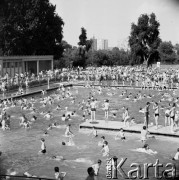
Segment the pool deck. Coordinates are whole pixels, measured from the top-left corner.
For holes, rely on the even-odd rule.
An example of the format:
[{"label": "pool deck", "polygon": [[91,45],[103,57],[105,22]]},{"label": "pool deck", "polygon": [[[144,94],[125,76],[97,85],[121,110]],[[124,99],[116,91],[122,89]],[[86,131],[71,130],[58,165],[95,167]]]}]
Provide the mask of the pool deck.
[{"label": "pool deck", "polygon": [[[79,127],[81,129],[92,129],[93,125],[96,129],[101,130],[114,131],[118,131],[122,127],[125,132],[134,133],[140,133],[143,126],[143,124],[133,124],[128,127],[124,127],[124,126],[123,122],[115,121],[110,121],[106,122],[105,120],[96,120],[95,122],[91,122],[90,120],[80,124]],[[175,133],[171,133],[170,128],[169,126],[165,127],[163,126],[159,126],[157,130],[154,125],[149,125],[148,131],[149,131],[151,135],[165,136],[172,137],[179,137],[179,126],[175,131]]]}]

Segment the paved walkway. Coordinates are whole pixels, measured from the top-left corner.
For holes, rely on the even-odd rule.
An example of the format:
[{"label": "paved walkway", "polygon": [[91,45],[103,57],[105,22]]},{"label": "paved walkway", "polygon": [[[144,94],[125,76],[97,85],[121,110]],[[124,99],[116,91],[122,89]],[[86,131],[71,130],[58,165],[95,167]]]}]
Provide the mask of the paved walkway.
[{"label": "paved walkway", "polygon": [[[123,122],[115,121],[111,121],[105,122],[105,120],[96,120],[95,122],[87,121],[79,125],[80,129],[90,129],[94,126],[97,129],[102,130],[113,131],[117,131],[121,128],[125,129],[124,130],[124,131],[134,133],[140,133],[143,126],[143,124],[134,124],[128,127],[124,127],[124,126]],[[150,124],[148,131],[149,129],[150,134],[153,135],[169,136],[172,137],[179,137],[179,126],[176,130],[175,133],[171,133],[169,125],[168,127],[158,126],[160,127],[156,130],[155,126],[151,126]]]}]

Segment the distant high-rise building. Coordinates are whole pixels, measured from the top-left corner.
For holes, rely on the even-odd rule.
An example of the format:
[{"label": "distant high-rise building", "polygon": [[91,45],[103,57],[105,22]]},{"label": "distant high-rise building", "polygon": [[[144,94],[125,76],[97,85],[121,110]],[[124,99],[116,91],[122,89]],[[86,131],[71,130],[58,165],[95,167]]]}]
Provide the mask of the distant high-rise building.
[{"label": "distant high-rise building", "polygon": [[97,47],[98,51],[99,49],[104,50],[108,50],[108,40],[106,39],[101,39],[99,40],[98,41]]},{"label": "distant high-rise building", "polygon": [[102,49],[104,50],[108,50],[108,40],[106,39],[102,39]]},{"label": "distant high-rise building", "polygon": [[92,46],[92,50],[95,50],[96,52],[97,48],[97,38],[96,40],[94,36],[92,40],[93,40]]},{"label": "distant high-rise building", "polygon": [[97,45],[97,50],[103,49],[102,48],[102,41],[103,40],[99,39],[96,41],[98,42]]}]

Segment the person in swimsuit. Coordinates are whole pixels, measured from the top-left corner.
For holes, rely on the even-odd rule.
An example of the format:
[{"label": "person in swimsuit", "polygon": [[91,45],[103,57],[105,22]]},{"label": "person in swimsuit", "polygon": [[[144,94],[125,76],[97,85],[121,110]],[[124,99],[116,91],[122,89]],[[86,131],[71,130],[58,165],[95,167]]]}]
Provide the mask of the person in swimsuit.
[{"label": "person in swimsuit", "polygon": [[70,125],[72,124],[68,124],[66,128],[65,135],[66,137],[73,136],[75,135],[71,132],[70,128],[72,126]]},{"label": "person in swimsuit", "polygon": [[94,125],[92,128],[91,134],[90,132],[89,137],[92,133],[93,137],[97,137],[98,136],[97,131]]},{"label": "person in swimsuit", "polygon": [[94,180],[95,179],[94,175],[95,177],[95,173],[93,168],[91,167],[90,167],[87,169],[88,175],[85,180]]},{"label": "person in swimsuit", "polygon": [[168,124],[170,127],[171,122],[170,124],[170,109],[168,107],[165,111],[165,128]]},{"label": "person in swimsuit", "polygon": [[91,104],[90,102],[91,112],[91,121],[95,121],[96,105],[96,103],[94,99],[93,98]]},{"label": "person in swimsuit", "polygon": [[59,180],[63,180],[66,175],[66,172],[61,172],[60,174],[59,169],[59,167],[54,167],[55,177],[55,179]]},{"label": "person in swimsuit", "polygon": [[156,129],[158,129],[158,125],[159,113],[159,107],[157,102],[155,102],[153,106],[154,111],[154,115],[156,127]]},{"label": "person in swimsuit", "polygon": [[124,117],[124,126],[126,126],[126,122],[129,120],[130,116],[129,115],[128,108],[126,108],[124,114],[123,119]]},{"label": "person in swimsuit", "polygon": [[177,152],[173,158],[171,159],[174,160],[179,160],[179,149],[178,147]]},{"label": "person in swimsuit", "polygon": [[119,139],[123,141],[126,139],[123,131],[123,128],[121,128],[119,132],[120,133],[116,133],[118,134],[115,136],[115,140],[118,140]]},{"label": "person in swimsuit", "polygon": [[98,176],[100,168],[102,161],[99,159],[96,164],[92,165],[92,167],[94,170],[95,177],[96,176]]},{"label": "person in swimsuit", "polygon": [[108,142],[106,140],[104,143],[104,146],[102,150],[100,151],[103,153],[103,157],[108,157],[109,155],[109,149]]},{"label": "person in swimsuit", "polygon": [[146,128],[148,128],[149,120],[149,110],[150,102],[147,102],[145,108],[144,107],[145,120],[144,125],[145,123]]},{"label": "person in swimsuit", "polygon": [[171,129],[171,133],[174,133],[174,125],[175,117],[176,109],[176,105],[174,102],[170,110],[170,116],[171,126],[170,124]]},{"label": "person in swimsuit", "polygon": [[142,143],[145,143],[147,139],[147,136],[149,133],[146,126],[143,126],[143,129],[141,131],[141,139]]},{"label": "person in swimsuit", "polygon": [[45,140],[44,138],[41,138],[41,150],[38,152],[44,154],[46,153],[46,149]]},{"label": "person in swimsuit", "polygon": [[107,121],[109,114],[109,100],[107,98],[104,103],[104,108],[105,114],[105,118]]}]

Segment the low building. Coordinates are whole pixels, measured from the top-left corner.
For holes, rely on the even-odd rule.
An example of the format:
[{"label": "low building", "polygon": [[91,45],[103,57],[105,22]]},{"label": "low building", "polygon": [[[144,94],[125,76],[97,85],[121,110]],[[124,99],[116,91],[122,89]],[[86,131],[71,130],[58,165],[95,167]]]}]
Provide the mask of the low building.
[{"label": "low building", "polygon": [[46,55],[42,56],[0,56],[0,75],[3,76],[7,73],[11,76],[13,76],[17,73],[22,73],[27,72],[37,74],[41,71],[44,70],[53,70],[53,56],[51,55]]}]

